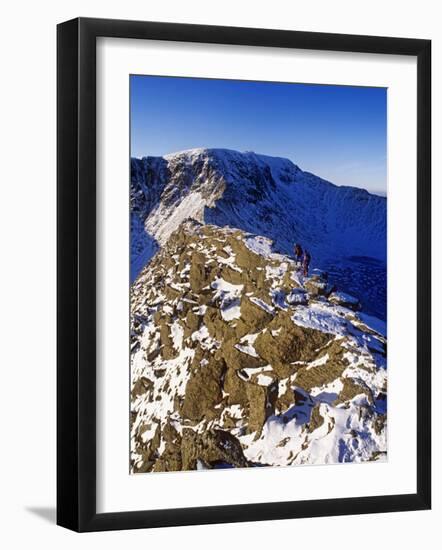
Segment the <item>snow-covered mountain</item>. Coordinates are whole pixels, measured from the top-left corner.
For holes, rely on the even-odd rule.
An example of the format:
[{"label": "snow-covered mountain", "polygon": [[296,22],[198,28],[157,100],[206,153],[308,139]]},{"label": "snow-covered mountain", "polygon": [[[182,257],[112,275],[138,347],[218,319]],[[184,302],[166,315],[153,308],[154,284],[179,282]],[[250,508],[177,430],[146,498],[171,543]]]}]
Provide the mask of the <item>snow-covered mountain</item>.
[{"label": "snow-covered mountain", "polygon": [[[155,228],[162,246],[133,283],[131,293],[131,472],[168,471],[230,467],[279,466],[384,460],[386,456],[386,393],[387,389],[385,324],[361,311],[359,301],[341,292],[333,291],[325,276],[318,272],[305,279],[290,257],[273,252],[274,244],[267,238],[236,229],[184,220],[171,234],[152,223],[154,218],[147,215],[148,227]],[[222,201],[229,184],[217,181],[219,170],[205,173],[214,189],[206,194],[196,174],[202,174],[199,169],[182,181],[183,200],[201,193],[200,202],[208,201],[202,213],[216,209],[216,192]],[[161,196],[153,208],[181,208],[166,180]],[[256,186],[264,196],[272,174],[257,170]],[[284,184],[280,171],[273,191]],[[298,169],[282,162],[294,177]],[[169,221],[175,213],[170,209]],[[175,167],[175,176],[182,171]]]},{"label": "snow-covered mountain", "polygon": [[386,199],[358,188],[337,186],[301,169],[287,159],[271,157],[250,152],[242,153],[224,149],[196,149],[161,157],[148,157],[131,160],[131,204],[132,280],[148,260],[179,226],[183,220],[190,217],[203,223],[236,228],[272,239],[277,252],[291,255],[294,242],[299,242],[311,252],[313,265],[328,270],[342,288],[357,295],[371,311],[385,318],[385,302],[386,220]]}]

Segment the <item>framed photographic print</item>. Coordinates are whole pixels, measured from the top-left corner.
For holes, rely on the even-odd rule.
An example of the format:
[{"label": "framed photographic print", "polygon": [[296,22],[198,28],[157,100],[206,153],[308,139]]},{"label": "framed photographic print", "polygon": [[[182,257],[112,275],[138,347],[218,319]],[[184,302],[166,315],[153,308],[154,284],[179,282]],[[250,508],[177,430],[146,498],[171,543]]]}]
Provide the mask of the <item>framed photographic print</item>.
[{"label": "framed photographic print", "polygon": [[58,25],[58,524],[77,531],[91,531],[428,509],[431,501],[430,390],[430,40],[79,18]]}]

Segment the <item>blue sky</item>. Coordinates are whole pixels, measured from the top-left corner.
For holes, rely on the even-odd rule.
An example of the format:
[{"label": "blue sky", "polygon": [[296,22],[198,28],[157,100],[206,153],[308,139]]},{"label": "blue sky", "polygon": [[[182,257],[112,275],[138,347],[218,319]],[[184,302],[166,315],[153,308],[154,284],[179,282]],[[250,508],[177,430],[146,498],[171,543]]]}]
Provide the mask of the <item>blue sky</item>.
[{"label": "blue sky", "polygon": [[224,148],[260,153],[289,158],[301,168],[314,173],[338,185],[351,185],[384,194],[386,190],[386,146],[387,90],[383,88],[371,88],[225,80],[164,77],[133,75],[131,79],[131,156],[137,157],[162,155],[195,147]]}]

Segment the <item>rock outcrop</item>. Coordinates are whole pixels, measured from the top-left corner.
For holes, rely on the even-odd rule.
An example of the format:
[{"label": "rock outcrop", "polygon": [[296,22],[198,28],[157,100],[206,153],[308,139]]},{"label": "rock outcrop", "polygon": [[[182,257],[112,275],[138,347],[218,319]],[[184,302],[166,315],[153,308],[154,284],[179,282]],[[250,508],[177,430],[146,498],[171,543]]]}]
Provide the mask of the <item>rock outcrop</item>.
[{"label": "rock outcrop", "polygon": [[324,281],[320,275],[304,278],[289,257],[273,253],[270,240],[235,229],[205,225],[187,219],[175,230],[133,283],[131,291],[131,472],[166,471],[348,461],[380,460],[386,453],[386,403],[376,397],[386,392],[385,337],[355,310],[354,304],[333,299],[337,295],[317,290]]}]

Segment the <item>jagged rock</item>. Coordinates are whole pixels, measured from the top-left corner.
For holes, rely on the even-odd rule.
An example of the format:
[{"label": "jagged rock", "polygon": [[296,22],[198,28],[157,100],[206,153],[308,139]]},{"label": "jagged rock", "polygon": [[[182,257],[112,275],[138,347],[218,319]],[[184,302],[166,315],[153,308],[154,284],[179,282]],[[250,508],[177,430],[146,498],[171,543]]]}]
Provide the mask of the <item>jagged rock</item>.
[{"label": "jagged rock", "polygon": [[[285,465],[318,461],[320,456],[337,461],[340,456],[366,460],[385,449],[386,420],[380,419],[386,408],[384,401],[386,386],[382,356],[385,339],[373,328],[366,326],[350,307],[337,310],[326,298],[305,299],[307,292],[289,257],[270,253],[272,243],[267,239],[248,235],[241,231],[186,221],[173,234],[133,284],[131,296],[132,317],[131,332],[132,375],[131,430],[131,472],[172,471],[228,465],[239,467],[255,464]],[[335,407],[369,439],[362,445],[338,450],[335,441],[347,441],[345,434],[319,440],[319,436],[341,428],[343,422],[335,423]],[[273,438],[272,423],[289,425],[284,437]],[[334,402],[329,399],[336,387],[336,382],[343,384],[341,393]],[[352,398],[361,391],[367,396],[368,406]],[[288,437],[290,442],[279,445],[277,453],[265,453]],[[310,279],[318,282],[320,277],[315,274]],[[357,380],[359,367],[363,376]],[[289,297],[300,296],[301,302]]]},{"label": "jagged rock", "polygon": [[156,347],[151,351],[147,354],[146,358],[148,362],[151,362],[155,360],[161,352],[161,349],[159,345],[158,347]]},{"label": "jagged rock", "polygon": [[223,267],[223,268],[220,273],[220,275],[223,279],[232,284],[236,285],[243,284],[245,278],[243,273],[244,272],[235,270],[229,267]]},{"label": "jagged rock", "polygon": [[275,410],[278,414],[282,414],[286,412],[290,407],[292,407],[295,402],[294,397],[294,391],[288,386],[283,394],[279,395],[275,403]]},{"label": "jagged rock", "polygon": [[132,398],[134,398],[138,397],[138,396],[148,392],[152,389],[153,385],[153,383],[151,380],[144,376],[143,376],[136,380],[134,384],[131,392]]},{"label": "jagged rock", "polygon": [[328,283],[322,279],[317,275],[313,275],[303,283],[305,288],[311,296],[326,296],[328,288]]},{"label": "jagged rock", "polygon": [[233,435],[226,431],[218,430],[212,430],[199,434],[190,429],[184,429],[183,432],[181,448],[182,454],[182,464],[183,470],[191,470],[196,469],[198,459],[211,468],[215,467],[218,465],[228,465],[241,468],[248,467],[249,463],[245,457],[241,446],[239,442]]},{"label": "jagged rock", "polygon": [[235,326],[235,333],[236,337],[238,340],[250,332],[250,328],[248,324],[244,321],[242,319],[238,319]]},{"label": "jagged rock", "polygon": [[354,311],[357,311],[361,309],[361,305],[358,299],[346,293],[342,292],[334,292],[328,296],[328,300],[333,304],[345,307],[350,309]]},{"label": "jagged rock", "polygon": [[286,298],[287,303],[291,305],[307,305],[308,303],[308,293],[303,289],[297,288],[293,288],[289,293]]},{"label": "jagged rock", "polygon": [[255,332],[261,329],[265,326],[271,321],[273,316],[268,312],[261,307],[252,302],[247,296],[243,296],[241,300],[241,318],[245,324],[250,328],[250,332]]},{"label": "jagged rock", "polygon": [[296,269],[292,267],[291,269],[289,266],[283,277],[282,283],[282,287],[285,292],[289,293],[292,289],[297,288],[299,288],[299,285],[295,279],[294,276],[296,272]]},{"label": "jagged rock", "polygon": [[328,355],[326,362],[312,367],[303,367],[297,372],[295,380],[296,384],[308,392],[314,387],[322,387],[341,377],[348,364],[348,360],[343,356],[345,351],[338,342],[334,342],[322,353]]},{"label": "jagged rock", "polygon": [[209,306],[204,314],[203,321],[208,330],[210,335],[218,341],[222,341],[231,339],[235,334],[235,329],[227,324],[228,323],[223,320],[219,308],[211,307]]},{"label": "jagged rock", "polygon": [[333,404],[336,405],[346,402],[361,394],[366,395],[368,402],[372,403],[373,400],[371,394],[362,385],[351,378],[346,377],[342,379],[343,387]]},{"label": "jagged rock", "polygon": [[231,339],[222,343],[221,346],[214,356],[223,358],[228,368],[235,370],[250,368],[252,369],[264,366],[266,363],[259,357],[255,357],[247,353],[242,352],[235,348],[235,340]]},{"label": "jagged rock", "polygon": [[195,293],[199,293],[209,282],[208,272],[206,266],[207,259],[204,255],[197,252],[194,252],[192,255],[191,265],[189,275],[189,279],[191,290]]},{"label": "jagged rock", "polygon": [[166,299],[172,301],[176,299],[180,298],[182,293],[180,291],[173,288],[169,285],[165,285],[164,292]]},{"label": "jagged rock", "polygon": [[265,422],[274,413],[276,400],[278,396],[278,385],[276,381],[268,386],[255,385],[251,383],[247,384],[246,389],[248,401],[248,431],[251,433],[256,432],[255,439],[258,439],[260,435]]},{"label": "jagged rock", "polygon": [[189,419],[193,421],[198,421],[204,418],[209,419],[213,418],[218,415],[214,407],[222,400],[222,389],[223,378],[226,368],[224,361],[216,359],[210,355],[206,355],[201,359],[196,356],[192,365],[192,373],[187,383],[185,396],[181,412],[184,419]]},{"label": "jagged rock", "polygon": [[310,419],[307,425],[307,431],[310,433],[322,426],[324,423],[324,418],[320,413],[320,404],[316,404],[312,409],[311,412]]},{"label": "jagged rock", "polygon": [[170,328],[165,319],[161,317],[160,322],[160,334],[161,350],[160,352],[163,359],[168,360],[177,357],[178,353],[176,349],[174,348],[172,339],[170,335]]},{"label": "jagged rock", "polygon": [[[243,241],[238,239],[232,239],[230,242],[233,250],[235,254],[236,262],[237,266],[246,272],[252,272],[259,267],[264,267],[265,263],[263,259],[259,256],[246,247]],[[254,277],[257,278],[256,271]]]},{"label": "jagged rock", "polygon": [[182,470],[181,445],[181,436],[173,426],[168,421],[161,431],[161,435],[165,443],[165,448],[161,456],[156,459],[151,471],[157,472],[178,471]]},{"label": "jagged rock", "polygon": [[195,314],[192,310],[187,311],[186,320],[186,324],[192,333],[198,330],[200,326],[201,322],[201,318],[200,316]]},{"label": "jagged rock", "polygon": [[238,371],[232,368],[228,368],[225,375],[224,384],[224,390],[227,394],[227,403],[230,405],[239,404],[245,409],[247,408],[248,404],[247,387],[247,383],[238,375]]},{"label": "jagged rock", "polygon": [[317,349],[321,347],[330,340],[330,335],[317,330],[301,327],[293,323],[290,317],[286,312],[280,311],[272,322],[268,323],[267,330],[260,333],[255,342],[255,348],[259,355],[265,360],[270,363],[286,364],[298,361],[308,361],[317,356]]},{"label": "jagged rock", "polygon": [[301,406],[305,404],[306,403],[311,403],[312,399],[310,395],[301,388],[297,387],[298,388],[294,388],[293,392],[294,402],[296,405]]},{"label": "jagged rock", "polygon": [[374,429],[377,435],[379,435],[382,433],[386,426],[387,419],[387,415],[385,414],[381,414],[376,417],[376,418],[374,422]]},{"label": "jagged rock", "polygon": [[142,425],[138,431],[136,440],[139,446],[139,450],[141,457],[138,465],[134,465],[132,466],[135,472],[140,473],[144,473],[150,471],[155,463],[155,461],[158,457],[157,452],[161,442],[161,429],[159,425],[156,426],[155,434],[149,442],[143,444],[142,435],[146,429],[150,429],[150,426],[146,426]]}]

